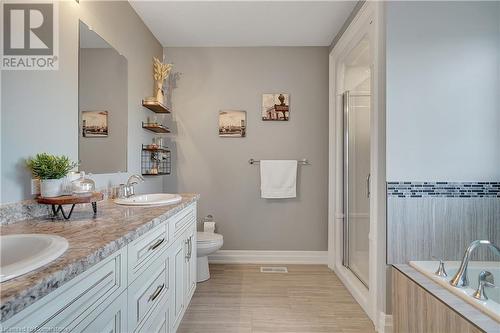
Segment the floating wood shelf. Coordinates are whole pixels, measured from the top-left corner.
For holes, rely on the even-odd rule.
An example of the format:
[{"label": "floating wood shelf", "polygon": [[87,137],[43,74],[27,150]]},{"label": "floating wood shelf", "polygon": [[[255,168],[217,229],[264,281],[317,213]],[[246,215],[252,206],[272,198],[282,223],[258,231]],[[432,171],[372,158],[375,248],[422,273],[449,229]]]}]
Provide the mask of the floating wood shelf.
[{"label": "floating wood shelf", "polygon": [[147,101],[143,100],[141,105],[156,113],[171,113],[170,109],[165,105],[159,102],[155,101]]},{"label": "floating wood shelf", "polygon": [[142,122],[142,128],[143,128],[156,133],[170,133],[170,130],[166,127],[160,124],[154,123],[146,123]]},{"label": "floating wood shelf", "polygon": [[142,149],[143,151],[160,152],[170,152],[167,147],[160,147],[152,145],[142,145]]},{"label": "floating wood shelf", "polygon": [[170,173],[169,173],[161,172],[163,173],[150,174],[146,173],[142,173],[143,176],[159,176],[166,175],[170,175]]}]

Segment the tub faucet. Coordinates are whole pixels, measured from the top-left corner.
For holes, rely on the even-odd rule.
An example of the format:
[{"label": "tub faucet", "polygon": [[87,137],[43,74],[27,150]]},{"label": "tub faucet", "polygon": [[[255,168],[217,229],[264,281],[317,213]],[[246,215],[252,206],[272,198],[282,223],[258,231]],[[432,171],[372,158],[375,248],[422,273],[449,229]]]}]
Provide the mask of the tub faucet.
[{"label": "tub faucet", "polygon": [[459,269],[452,279],[450,280],[450,284],[455,287],[465,287],[469,285],[469,282],[467,274],[467,270],[470,257],[472,253],[477,247],[481,246],[485,246],[492,249],[496,255],[500,256],[500,248],[491,242],[487,240],[475,240],[466,249]]},{"label": "tub faucet", "polygon": [[123,193],[126,198],[128,198],[134,195],[135,194],[134,185],[144,182],[145,180],[143,176],[136,174],[132,174],[128,179],[126,185],[124,185],[124,188]]},{"label": "tub faucet", "polygon": [[478,286],[477,290],[473,293],[473,297],[479,300],[484,301],[488,300],[488,296],[486,295],[485,290],[486,287],[493,288],[498,288],[495,284],[494,277],[491,272],[487,271],[481,271],[478,278]]}]

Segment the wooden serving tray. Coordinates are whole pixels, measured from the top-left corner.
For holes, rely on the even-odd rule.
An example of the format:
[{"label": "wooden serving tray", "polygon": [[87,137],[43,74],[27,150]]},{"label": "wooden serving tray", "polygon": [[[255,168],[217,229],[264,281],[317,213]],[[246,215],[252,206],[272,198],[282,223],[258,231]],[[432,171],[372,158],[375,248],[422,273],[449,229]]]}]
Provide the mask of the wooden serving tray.
[{"label": "wooden serving tray", "polygon": [[[91,203],[93,210],[95,216],[97,213],[97,202],[102,201],[104,197],[102,192],[94,192],[90,195],[67,195],[56,197],[37,197],[36,201],[40,204],[52,205],[52,211],[54,216],[58,216],[58,213],[61,212],[63,217],[67,220],[70,218],[74,208],[76,204],[80,204]],[[64,212],[63,205],[72,205],[71,209],[68,215]]]},{"label": "wooden serving tray", "polygon": [[90,203],[104,200],[103,199],[103,193],[99,192],[94,192],[90,195],[67,195],[56,197],[36,197],[36,201],[41,204],[60,205],[77,204]]}]

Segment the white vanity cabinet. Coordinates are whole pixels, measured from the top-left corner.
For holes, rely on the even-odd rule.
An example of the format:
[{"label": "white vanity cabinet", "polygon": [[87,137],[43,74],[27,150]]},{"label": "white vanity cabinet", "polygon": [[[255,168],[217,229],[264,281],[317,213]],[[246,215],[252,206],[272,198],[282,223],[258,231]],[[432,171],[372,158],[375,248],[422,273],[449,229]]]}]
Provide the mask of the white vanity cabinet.
[{"label": "white vanity cabinet", "polygon": [[80,332],[90,332],[117,333],[126,331],[127,323],[127,293],[123,292],[119,297],[114,300],[111,304],[103,303],[97,308],[93,314],[88,316],[81,321],[77,323],[76,327],[66,328],[67,331]]},{"label": "white vanity cabinet", "polygon": [[127,266],[126,248],[123,248],[76,277],[61,287],[55,290],[4,322],[0,323],[1,332],[31,332],[56,330],[61,331],[78,331],[79,323],[83,321],[93,322],[93,318],[97,318],[102,311],[102,305],[109,305],[122,293],[126,294],[127,280],[126,270]]},{"label": "white vanity cabinet", "polygon": [[155,332],[176,332],[196,287],[196,202],[176,214],[75,278],[4,322],[0,323],[1,332],[32,332],[53,330],[72,332]]},{"label": "white vanity cabinet", "polygon": [[186,246],[187,253],[186,254],[185,269],[184,278],[186,282],[186,286],[185,290],[184,299],[188,300],[187,305],[193,295],[196,287],[196,279],[197,271],[196,273],[197,265],[196,261],[197,249],[196,250],[197,239],[196,237],[197,233],[196,224],[190,224],[184,235]]},{"label": "white vanity cabinet", "polygon": [[193,295],[196,285],[196,224],[189,223],[179,234],[172,248],[171,254],[172,258],[172,263],[174,267],[171,273],[172,289],[172,303],[171,315],[172,331],[176,331],[184,313]]}]

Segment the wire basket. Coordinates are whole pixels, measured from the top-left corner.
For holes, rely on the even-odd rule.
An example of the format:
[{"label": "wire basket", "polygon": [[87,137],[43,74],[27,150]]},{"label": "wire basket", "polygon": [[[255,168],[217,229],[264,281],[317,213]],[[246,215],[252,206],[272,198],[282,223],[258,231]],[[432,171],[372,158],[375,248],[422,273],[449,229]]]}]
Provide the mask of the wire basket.
[{"label": "wire basket", "polygon": [[164,147],[159,147],[152,145],[143,145],[141,153],[141,171],[142,175],[150,176],[165,175],[171,175],[171,151]]}]

